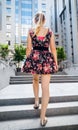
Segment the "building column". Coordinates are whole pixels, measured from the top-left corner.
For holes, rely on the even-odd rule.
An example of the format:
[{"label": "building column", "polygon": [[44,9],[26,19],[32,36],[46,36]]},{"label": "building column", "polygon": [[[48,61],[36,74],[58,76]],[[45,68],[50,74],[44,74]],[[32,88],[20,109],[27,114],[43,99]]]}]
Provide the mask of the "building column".
[{"label": "building column", "polygon": [[71,43],[71,36],[70,31],[71,33],[70,28],[70,19],[69,6],[69,0],[66,0],[66,29],[67,43],[67,57],[68,61],[72,63],[72,56]]},{"label": "building column", "polygon": [[77,8],[76,4],[76,0],[71,0],[71,4],[72,16],[72,24],[73,38],[73,43],[74,57],[74,63],[77,64],[78,64],[78,36],[77,23],[77,15],[76,8]]}]

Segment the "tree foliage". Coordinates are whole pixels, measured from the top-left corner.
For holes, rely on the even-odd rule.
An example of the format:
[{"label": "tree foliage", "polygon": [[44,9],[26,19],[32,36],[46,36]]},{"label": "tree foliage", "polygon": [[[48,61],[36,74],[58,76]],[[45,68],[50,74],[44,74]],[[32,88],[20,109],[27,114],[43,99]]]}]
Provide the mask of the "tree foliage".
[{"label": "tree foliage", "polygon": [[13,55],[14,59],[13,57],[14,61],[17,61],[19,64],[21,60],[22,61],[25,57],[26,52],[26,48],[22,45],[15,45],[14,48],[14,57]]},{"label": "tree foliage", "polygon": [[57,50],[57,54],[58,62],[62,62],[61,61],[66,59],[66,55],[63,47],[58,47]]},{"label": "tree foliage", "polygon": [[4,59],[6,59],[7,55],[8,57],[9,51],[8,44],[0,44],[0,57]]}]

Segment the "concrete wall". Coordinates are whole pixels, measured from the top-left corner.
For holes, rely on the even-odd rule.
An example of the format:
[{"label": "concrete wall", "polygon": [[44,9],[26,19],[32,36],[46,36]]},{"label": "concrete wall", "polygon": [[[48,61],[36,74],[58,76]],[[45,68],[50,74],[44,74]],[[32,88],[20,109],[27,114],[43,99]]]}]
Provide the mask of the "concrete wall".
[{"label": "concrete wall", "polygon": [[[77,20],[78,18],[77,13],[77,9],[76,0],[71,0],[70,3],[71,1],[70,5],[71,5],[69,10],[69,0],[65,0],[66,5],[66,9],[65,12],[62,10],[60,16],[62,16],[65,14],[63,13],[67,14],[65,15],[65,19],[62,19],[62,24],[60,24],[60,29],[65,31],[61,32],[60,30],[59,34],[62,36],[63,34],[63,36],[67,35],[66,36],[65,40],[64,38],[60,38],[62,39],[59,41],[63,41],[63,45],[66,50],[67,58],[69,61],[70,62],[75,63],[73,64],[78,64],[78,57],[77,59],[78,53],[78,30],[77,23],[78,25]],[[65,30],[63,29],[65,26]]]},{"label": "concrete wall", "polygon": [[10,76],[14,76],[15,74],[14,68],[12,67],[6,66],[2,64],[2,66],[0,63],[0,90],[3,89],[3,88],[8,86],[9,84]]},{"label": "concrete wall", "polygon": [[73,38],[73,44],[74,58],[74,63],[77,64],[78,64],[78,57],[77,59],[78,55],[78,34],[77,21],[77,15],[76,8],[77,8],[76,4],[76,0],[71,0],[71,3],[72,7],[71,5],[72,9],[72,24]]}]

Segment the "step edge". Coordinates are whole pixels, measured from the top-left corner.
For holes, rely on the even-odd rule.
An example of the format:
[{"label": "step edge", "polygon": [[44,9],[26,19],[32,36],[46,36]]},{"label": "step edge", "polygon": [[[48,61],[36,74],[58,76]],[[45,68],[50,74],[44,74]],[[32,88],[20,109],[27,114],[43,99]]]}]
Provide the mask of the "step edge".
[{"label": "step edge", "polygon": [[[5,112],[18,111],[24,111],[27,110],[25,111],[29,110],[27,111],[32,110],[34,111],[33,106],[33,104],[29,105],[30,104],[26,105],[19,105],[5,106],[1,106],[2,110],[0,110],[0,113]],[[49,104],[48,105],[47,111],[49,109],[58,109],[71,108],[78,108],[78,106],[78,104],[77,105],[77,106],[75,105],[76,106],[72,105],[71,107],[71,105],[63,106],[59,106],[58,108],[58,104],[63,104],[64,105],[64,104],[68,103],[69,104],[69,102],[65,102],[67,103],[55,103]],[[72,103],[73,105],[74,101],[73,103],[71,102],[70,101],[70,105]],[[54,105],[53,107],[51,106]],[[77,103],[78,102],[74,102]],[[7,111],[6,109],[7,107]],[[56,104],[57,104],[57,105],[56,106]],[[49,105],[50,105],[50,106],[49,107]],[[41,107],[41,106],[40,105],[40,107]],[[20,107],[21,107],[21,108],[20,109]],[[22,109],[22,107],[23,107],[23,108]],[[31,108],[30,109],[30,107],[31,107]],[[9,109],[8,110],[8,108],[9,108]],[[15,108],[15,109],[14,110],[14,108]],[[19,109],[18,110],[18,108],[19,108]],[[3,111],[3,109],[4,109],[4,110]],[[39,108],[39,110],[40,110],[40,109]]]}]

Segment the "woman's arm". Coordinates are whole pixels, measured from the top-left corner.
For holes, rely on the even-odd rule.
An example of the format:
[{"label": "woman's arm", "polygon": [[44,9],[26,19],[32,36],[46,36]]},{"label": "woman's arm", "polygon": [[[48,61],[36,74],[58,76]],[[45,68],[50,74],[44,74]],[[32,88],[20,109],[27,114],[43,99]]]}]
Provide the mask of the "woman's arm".
[{"label": "woman's arm", "polygon": [[50,49],[52,54],[53,54],[56,65],[57,66],[58,66],[57,59],[57,54],[55,44],[55,40],[53,32],[52,33],[50,41]]},{"label": "woman's arm", "polygon": [[26,52],[26,56],[27,58],[30,54],[32,49],[32,40],[30,35],[30,31],[28,34],[27,43]]}]

